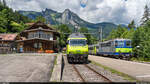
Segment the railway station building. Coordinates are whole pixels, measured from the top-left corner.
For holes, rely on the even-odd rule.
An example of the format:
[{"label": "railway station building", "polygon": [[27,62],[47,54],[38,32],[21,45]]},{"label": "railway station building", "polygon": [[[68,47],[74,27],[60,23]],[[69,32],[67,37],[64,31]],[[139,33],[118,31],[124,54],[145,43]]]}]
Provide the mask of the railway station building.
[{"label": "railway station building", "polygon": [[18,34],[0,34],[0,53],[5,54],[3,53],[8,53],[12,52],[13,48],[14,46],[15,48],[15,39],[17,35]]},{"label": "railway station building", "polygon": [[[12,39],[8,40],[10,42],[6,42],[4,41],[6,40],[2,38],[0,41],[0,45],[4,42],[10,45],[11,46],[7,46],[7,50],[4,52],[12,50],[16,50],[17,52],[26,53],[35,53],[39,52],[41,53],[48,52],[46,53],[51,52],[51,53],[53,52],[57,52],[58,48],[57,49],[58,44],[57,46],[58,41],[57,43],[57,38],[59,37],[59,33],[54,29],[52,27],[48,26],[45,24],[39,21],[31,25],[20,33],[18,34],[11,34],[10,37]],[[5,34],[6,36],[10,34]],[[4,37],[1,35],[0,35],[0,37]]]}]

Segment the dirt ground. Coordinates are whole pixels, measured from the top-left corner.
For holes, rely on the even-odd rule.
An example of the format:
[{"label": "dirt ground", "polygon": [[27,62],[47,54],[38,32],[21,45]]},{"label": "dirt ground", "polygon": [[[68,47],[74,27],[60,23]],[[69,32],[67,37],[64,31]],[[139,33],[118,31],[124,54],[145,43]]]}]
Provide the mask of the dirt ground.
[{"label": "dirt ground", "polygon": [[0,82],[49,82],[50,78],[50,71],[52,68],[54,61],[55,55],[57,54],[9,54],[5,55],[0,55]]}]

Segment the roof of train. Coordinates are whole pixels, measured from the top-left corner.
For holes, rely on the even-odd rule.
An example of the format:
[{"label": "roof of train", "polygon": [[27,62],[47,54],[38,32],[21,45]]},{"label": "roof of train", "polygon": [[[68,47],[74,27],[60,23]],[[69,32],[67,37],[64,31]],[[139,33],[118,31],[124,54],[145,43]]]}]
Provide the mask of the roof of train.
[{"label": "roof of train", "polygon": [[130,40],[132,39],[128,39],[119,38],[115,39],[112,40]]},{"label": "roof of train", "polygon": [[100,45],[98,44],[94,44],[92,45],[88,45],[89,47],[98,46]]},{"label": "roof of train", "polygon": [[79,33],[74,33],[70,35],[69,38],[86,38],[83,34]]},{"label": "roof of train", "polygon": [[109,40],[102,42],[98,42],[101,43],[106,43],[112,41],[125,41],[123,40],[131,41],[131,39],[128,39],[119,38],[115,39]]},{"label": "roof of train", "polygon": [[125,41],[123,40],[131,41],[131,39],[129,39],[117,38],[118,39],[114,39],[102,42],[98,42],[98,44],[89,45],[89,47],[98,46],[99,46],[99,43],[107,43],[111,41]]}]

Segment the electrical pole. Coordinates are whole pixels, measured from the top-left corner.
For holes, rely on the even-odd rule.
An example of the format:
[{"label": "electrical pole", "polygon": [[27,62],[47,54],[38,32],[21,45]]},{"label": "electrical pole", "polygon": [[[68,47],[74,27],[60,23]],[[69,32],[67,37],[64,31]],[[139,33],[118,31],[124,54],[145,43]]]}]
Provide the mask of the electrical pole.
[{"label": "electrical pole", "polygon": [[77,33],[78,31],[78,25],[77,23],[74,27],[74,33]]},{"label": "electrical pole", "polygon": [[103,38],[102,35],[103,35],[102,31],[103,33],[102,28],[101,26],[99,29],[99,42],[102,42]]},{"label": "electrical pole", "polygon": [[98,34],[99,32],[99,41],[98,44],[100,48],[101,46],[101,42],[103,42],[103,35],[102,37],[103,34],[102,27],[100,27],[99,30]]},{"label": "electrical pole", "polygon": [[103,31],[101,26],[101,42],[103,42]]},{"label": "electrical pole", "polygon": [[101,31],[99,27],[99,33],[98,31],[99,37],[99,42],[101,42]]}]

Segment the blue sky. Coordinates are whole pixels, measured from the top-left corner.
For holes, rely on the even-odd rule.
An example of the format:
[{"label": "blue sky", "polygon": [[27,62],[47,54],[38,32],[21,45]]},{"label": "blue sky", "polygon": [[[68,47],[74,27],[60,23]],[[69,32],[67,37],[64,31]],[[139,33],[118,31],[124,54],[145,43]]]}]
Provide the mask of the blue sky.
[{"label": "blue sky", "polygon": [[81,7],[80,2],[80,0],[6,0],[9,6],[15,10],[19,10],[34,11],[41,11],[45,9],[46,8],[52,9],[59,12],[63,12],[64,10],[68,8],[69,9],[77,14],[83,19],[90,22],[94,23],[105,22],[112,22],[116,24],[128,24],[132,20],[134,19],[137,25],[138,23],[139,25],[141,17],[143,14],[145,4],[150,2],[149,0],[88,0],[87,4],[85,8]]}]

